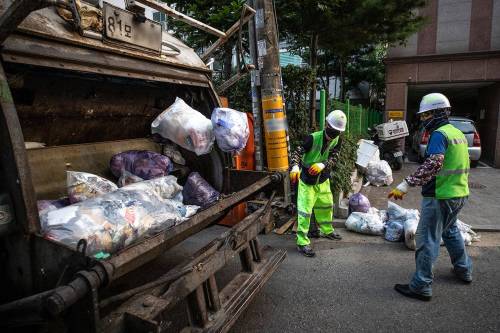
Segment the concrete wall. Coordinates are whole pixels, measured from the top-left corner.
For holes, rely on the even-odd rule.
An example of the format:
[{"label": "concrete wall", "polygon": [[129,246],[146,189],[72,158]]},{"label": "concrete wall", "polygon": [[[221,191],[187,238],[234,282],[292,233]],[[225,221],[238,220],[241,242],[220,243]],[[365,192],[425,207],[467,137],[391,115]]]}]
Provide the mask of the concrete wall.
[{"label": "concrete wall", "polygon": [[500,119],[499,115],[500,111],[500,83],[497,83],[491,86],[485,87],[479,90],[479,101],[478,113],[481,109],[485,109],[485,118],[478,121],[477,123],[479,131],[481,135],[482,147],[482,155],[486,161],[491,162],[496,168],[500,167],[500,134],[499,127]]},{"label": "concrete wall", "polygon": [[405,45],[400,45],[390,48],[388,52],[388,58],[436,54],[448,54],[465,53],[477,51],[500,50],[500,0],[429,0],[427,6],[420,10],[420,14],[428,19],[426,25],[417,33],[410,37]]}]

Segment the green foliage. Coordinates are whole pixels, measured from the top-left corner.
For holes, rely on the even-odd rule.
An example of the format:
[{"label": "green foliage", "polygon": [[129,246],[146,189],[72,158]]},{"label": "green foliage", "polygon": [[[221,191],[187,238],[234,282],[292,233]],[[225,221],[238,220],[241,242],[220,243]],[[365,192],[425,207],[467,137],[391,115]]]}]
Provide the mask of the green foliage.
[{"label": "green foliage", "polygon": [[[241,79],[236,83],[224,92],[222,95],[227,97],[229,102],[230,107],[236,110],[243,112],[252,112],[251,95],[251,90],[250,75],[246,75],[245,77]],[[220,78],[214,81],[215,86],[219,86],[224,81]]]},{"label": "green foliage", "polygon": [[331,185],[332,193],[338,195],[341,191],[345,194],[349,193],[352,187],[351,180],[351,175],[355,168],[355,163],[357,156],[357,142],[360,138],[346,133],[343,135],[341,148],[337,162],[331,173]]},{"label": "green foliage", "polygon": [[282,76],[284,88],[284,98],[286,103],[287,115],[287,119],[289,126],[289,134],[292,151],[297,145],[301,144],[304,136],[310,133],[311,129],[309,127],[309,116],[307,99],[309,88],[315,76],[313,71],[307,67],[301,67],[290,65],[282,68]]}]

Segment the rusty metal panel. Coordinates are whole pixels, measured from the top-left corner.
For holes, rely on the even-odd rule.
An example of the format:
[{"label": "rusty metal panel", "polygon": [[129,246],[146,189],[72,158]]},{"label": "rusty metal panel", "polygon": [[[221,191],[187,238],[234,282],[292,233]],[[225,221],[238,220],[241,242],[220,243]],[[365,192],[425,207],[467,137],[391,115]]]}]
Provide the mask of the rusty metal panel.
[{"label": "rusty metal panel", "polygon": [[181,67],[193,69],[200,72],[209,73],[209,69],[194,51],[177,39],[165,32],[163,34],[163,42],[171,44],[180,50],[180,54],[174,54],[170,55],[164,54],[160,56],[156,56],[149,53],[130,49],[116,45],[106,44],[99,40],[83,37],[71,28],[56,12],[53,8],[46,8],[31,13],[23,22],[19,27],[19,31],[33,35],[43,37],[45,39],[61,41],[63,43],[76,45],[90,49],[103,51],[114,54],[121,54],[129,57],[141,59],[159,63],[173,65],[177,67]]}]

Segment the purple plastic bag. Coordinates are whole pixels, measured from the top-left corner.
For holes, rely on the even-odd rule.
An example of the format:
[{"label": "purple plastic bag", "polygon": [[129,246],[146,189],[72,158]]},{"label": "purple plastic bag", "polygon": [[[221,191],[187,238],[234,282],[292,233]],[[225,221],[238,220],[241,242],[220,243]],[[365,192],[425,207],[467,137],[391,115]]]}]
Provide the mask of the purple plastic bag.
[{"label": "purple plastic bag", "polygon": [[360,193],[356,193],[351,196],[349,200],[349,211],[352,212],[358,212],[367,213],[371,206],[369,201],[367,197]]},{"label": "purple plastic bag", "polygon": [[169,158],[156,152],[140,150],[130,150],[114,155],[110,161],[110,169],[114,176],[118,178],[122,176],[124,170],[145,180],[166,176],[173,170],[173,164]]},{"label": "purple plastic bag", "polygon": [[213,188],[209,183],[200,176],[198,172],[190,173],[182,191],[183,199],[184,204],[189,205],[196,205],[205,208],[209,206],[215,202],[219,199],[220,193]]}]

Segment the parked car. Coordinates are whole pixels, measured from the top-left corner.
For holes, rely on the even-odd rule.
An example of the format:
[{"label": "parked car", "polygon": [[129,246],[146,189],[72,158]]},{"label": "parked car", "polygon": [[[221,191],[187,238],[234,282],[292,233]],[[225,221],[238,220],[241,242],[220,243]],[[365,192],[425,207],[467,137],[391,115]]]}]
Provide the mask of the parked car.
[{"label": "parked car", "polygon": [[[471,167],[476,167],[481,156],[481,143],[480,136],[475,126],[474,121],[468,118],[455,116],[449,118],[450,124],[451,124],[463,132],[468,142],[468,149],[471,162]],[[419,162],[423,161],[425,153],[430,136],[429,132],[421,126],[413,133],[412,148],[418,155]]]}]

